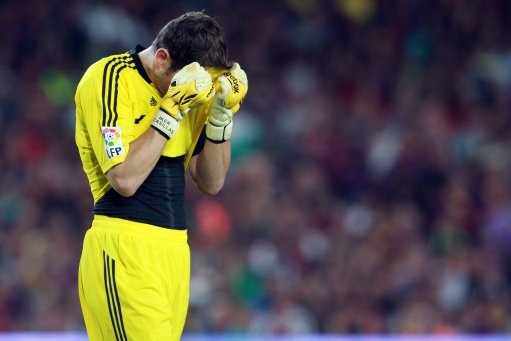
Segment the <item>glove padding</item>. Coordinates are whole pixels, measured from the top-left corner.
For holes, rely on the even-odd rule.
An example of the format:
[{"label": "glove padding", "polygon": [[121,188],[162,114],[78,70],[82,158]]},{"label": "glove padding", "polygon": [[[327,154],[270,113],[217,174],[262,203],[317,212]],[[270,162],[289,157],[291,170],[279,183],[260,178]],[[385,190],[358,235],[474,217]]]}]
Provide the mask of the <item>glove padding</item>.
[{"label": "glove padding", "polygon": [[[239,110],[240,106],[244,99],[248,91],[248,81],[247,76],[245,72],[238,63],[234,63],[232,68],[228,72],[224,73],[224,75],[230,83],[232,91],[229,91],[225,97],[224,102],[224,106],[230,110],[235,113]],[[215,86],[218,91],[220,86],[218,79],[217,80]]]},{"label": "glove padding", "polygon": [[178,120],[182,119],[189,109],[206,103],[211,99],[214,94],[214,86],[210,75],[199,63],[194,62],[187,65],[174,75],[168,90],[163,99],[161,105],[161,109]]},{"label": "glove padding", "polygon": [[214,142],[220,143],[226,141],[231,138],[233,121],[232,120],[233,114],[239,110],[240,106],[248,91],[248,80],[246,74],[241,68],[238,63],[234,63],[233,68],[229,71],[218,77],[215,83],[216,94],[211,102],[206,129],[206,136]]},{"label": "glove padding", "polygon": [[233,112],[224,106],[225,100],[231,90],[231,84],[224,75],[217,77],[218,88],[220,88],[220,92],[213,97],[208,114],[208,122],[206,126],[206,137],[212,141],[219,143],[227,141],[231,137],[232,129],[232,122]]},{"label": "glove padding", "polygon": [[174,136],[179,128],[179,122],[188,112],[193,107],[199,106],[208,102],[214,94],[214,85],[208,72],[196,61],[184,67],[174,75],[168,90],[164,96],[159,110],[153,120],[152,126],[165,137],[169,139]]}]

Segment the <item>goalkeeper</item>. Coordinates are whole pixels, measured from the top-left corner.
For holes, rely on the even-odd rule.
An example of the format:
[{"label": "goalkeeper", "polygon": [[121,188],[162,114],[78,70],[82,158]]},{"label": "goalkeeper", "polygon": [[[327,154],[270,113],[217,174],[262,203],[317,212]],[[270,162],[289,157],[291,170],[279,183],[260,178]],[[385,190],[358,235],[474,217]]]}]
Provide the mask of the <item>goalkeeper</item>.
[{"label": "goalkeeper", "polygon": [[190,261],[184,203],[185,169],[202,192],[213,195],[222,188],[230,162],[230,138],[233,125],[232,116],[239,108],[248,88],[246,75],[238,64],[229,62],[222,29],[214,19],[201,12],[190,12],[170,21],[158,34],[150,47],[145,48],[138,45],[129,52],[104,58],[90,66],[81,79],[76,92],[76,141],[85,172],[89,181],[94,201],[92,226],[85,235],[79,269],[79,296],[89,340],[180,340],[188,307],[190,267]]}]

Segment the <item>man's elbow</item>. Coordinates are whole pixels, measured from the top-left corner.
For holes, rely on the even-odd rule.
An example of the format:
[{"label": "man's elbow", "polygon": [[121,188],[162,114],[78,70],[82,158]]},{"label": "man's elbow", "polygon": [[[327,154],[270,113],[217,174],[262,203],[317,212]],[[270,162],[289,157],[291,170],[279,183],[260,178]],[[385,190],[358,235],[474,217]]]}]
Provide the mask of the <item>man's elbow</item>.
[{"label": "man's elbow", "polygon": [[134,195],[138,189],[138,187],[135,182],[131,179],[130,178],[115,176],[113,176],[108,179],[110,184],[114,190],[122,196],[126,197],[130,197]]},{"label": "man's elbow", "polygon": [[213,183],[213,182],[205,184],[202,184],[199,188],[202,192],[208,195],[215,195],[219,193],[223,187],[224,183],[224,182],[222,179],[221,181],[217,181]]}]

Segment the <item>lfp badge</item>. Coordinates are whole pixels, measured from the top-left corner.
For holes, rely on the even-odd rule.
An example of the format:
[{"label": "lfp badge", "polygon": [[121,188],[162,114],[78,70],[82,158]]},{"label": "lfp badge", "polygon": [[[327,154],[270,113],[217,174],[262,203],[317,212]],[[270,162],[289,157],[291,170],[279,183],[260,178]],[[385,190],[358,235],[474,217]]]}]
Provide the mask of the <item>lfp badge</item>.
[{"label": "lfp badge", "polygon": [[122,138],[122,131],[121,127],[117,126],[118,127],[102,127],[102,133],[105,143],[105,149],[108,159],[112,159],[113,158],[125,154],[125,149],[123,145]]}]

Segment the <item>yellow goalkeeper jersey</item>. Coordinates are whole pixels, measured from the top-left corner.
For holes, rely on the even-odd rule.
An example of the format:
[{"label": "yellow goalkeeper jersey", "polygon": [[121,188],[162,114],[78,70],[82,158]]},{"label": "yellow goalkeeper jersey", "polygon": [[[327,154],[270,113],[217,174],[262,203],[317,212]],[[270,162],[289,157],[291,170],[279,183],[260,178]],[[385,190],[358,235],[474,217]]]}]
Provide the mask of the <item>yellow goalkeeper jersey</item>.
[{"label": "yellow goalkeeper jersey", "polygon": [[[83,166],[88,178],[95,203],[111,189],[105,175],[110,168],[124,161],[129,151],[130,143],[141,135],[149,128],[162,100],[158,90],[154,87],[145,71],[138,55],[144,48],[139,45],[127,53],[107,57],[100,60],[88,68],[78,85],[75,97],[76,107],[76,140]],[[204,105],[190,111],[188,115],[180,122],[180,128],[174,137],[165,146],[162,155],[169,158],[183,157],[183,161],[186,166],[192,154],[206,122],[208,105]]]}]

